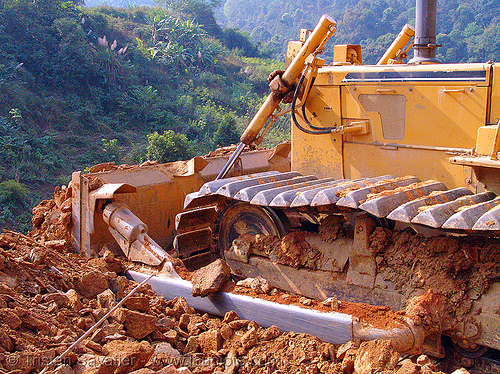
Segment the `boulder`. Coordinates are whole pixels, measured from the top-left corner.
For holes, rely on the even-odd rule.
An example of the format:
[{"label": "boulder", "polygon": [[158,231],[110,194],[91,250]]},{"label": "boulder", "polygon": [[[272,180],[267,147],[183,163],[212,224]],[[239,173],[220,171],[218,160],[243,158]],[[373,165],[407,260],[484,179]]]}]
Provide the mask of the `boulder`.
[{"label": "boulder", "polygon": [[117,366],[114,372],[117,374],[125,374],[143,368],[153,354],[154,350],[149,343],[145,341],[137,342],[115,340],[105,344],[104,348],[108,353],[108,357],[112,359],[117,365]]},{"label": "boulder", "polygon": [[107,277],[101,272],[93,270],[89,272],[82,275],[79,279],[77,283],[77,291],[83,296],[88,299],[92,299],[105,290],[109,288]]},{"label": "boulder", "polygon": [[154,331],[156,326],[157,321],[156,317],[147,314],[129,310],[123,308],[118,310],[117,317],[118,321],[124,325],[127,335],[134,338],[139,340],[145,337]]},{"label": "boulder", "polygon": [[200,334],[198,337],[198,341],[201,347],[201,351],[205,354],[210,354],[219,351],[222,347],[222,338],[220,334],[217,330],[210,330]]},{"label": "boulder", "polygon": [[216,292],[222,287],[229,277],[230,273],[230,269],[225,260],[219,259],[210,264],[195,271],[192,277],[192,295],[204,297],[212,293]]},{"label": "boulder", "polygon": [[377,372],[393,370],[396,366],[400,357],[399,353],[393,350],[391,342],[386,340],[379,340],[375,340],[364,342],[360,345],[354,365],[354,369],[357,374],[369,374]]}]

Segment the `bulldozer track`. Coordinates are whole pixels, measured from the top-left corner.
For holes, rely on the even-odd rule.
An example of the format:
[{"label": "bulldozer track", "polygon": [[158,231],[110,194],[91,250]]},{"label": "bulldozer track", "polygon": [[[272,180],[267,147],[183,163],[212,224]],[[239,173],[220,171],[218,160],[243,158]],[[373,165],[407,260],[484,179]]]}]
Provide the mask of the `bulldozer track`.
[{"label": "bulldozer track", "polygon": [[[198,191],[187,196],[185,202],[186,211],[177,215],[176,224],[177,232],[186,235],[193,232],[192,227],[193,218],[215,212],[217,203],[239,201],[276,210],[296,210],[300,212],[317,211],[333,213],[365,212],[375,217],[413,225],[418,228],[424,226],[450,233],[471,233],[487,235],[500,231],[500,198],[491,192],[475,193],[464,187],[449,189],[442,183],[432,180],[422,181],[413,176],[395,177],[390,175],[352,180],[346,179],[335,180],[331,178],[319,179],[312,175],[304,176],[296,172],[280,173],[274,171],[208,182]],[[196,232],[214,225],[214,220],[205,221],[205,227],[196,227]]]}]

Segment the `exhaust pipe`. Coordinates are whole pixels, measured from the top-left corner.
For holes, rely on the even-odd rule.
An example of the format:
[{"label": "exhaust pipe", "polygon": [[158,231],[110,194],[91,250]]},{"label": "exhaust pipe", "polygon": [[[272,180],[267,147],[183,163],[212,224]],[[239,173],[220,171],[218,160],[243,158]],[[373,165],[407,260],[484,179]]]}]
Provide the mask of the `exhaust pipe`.
[{"label": "exhaust pipe", "polygon": [[414,53],[414,57],[407,63],[412,64],[421,64],[440,63],[436,58],[436,49],[438,46],[436,43],[436,26],[437,4],[437,0],[416,0],[416,13],[415,30]]}]

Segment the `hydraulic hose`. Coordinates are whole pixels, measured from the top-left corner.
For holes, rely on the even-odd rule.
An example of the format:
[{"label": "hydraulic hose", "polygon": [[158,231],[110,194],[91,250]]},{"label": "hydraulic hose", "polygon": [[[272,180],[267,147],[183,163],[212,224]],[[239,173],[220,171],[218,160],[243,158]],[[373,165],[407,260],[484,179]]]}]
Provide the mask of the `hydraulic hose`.
[{"label": "hydraulic hose", "polygon": [[331,127],[322,128],[312,125],[307,119],[305,112],[305,105],[303,105],[303,110],[304,120],[311,129],[305,128],[299,124],[296,118],[295,112],[296,102],[300,88],[302,85],[305,78],[305,74],[302,74],[295,90],[291,105],[291,114],[292,120],[295,126],[301,131],[308,134],[317,135],[328,134],[333,133],[337,131],[337,126]]}]

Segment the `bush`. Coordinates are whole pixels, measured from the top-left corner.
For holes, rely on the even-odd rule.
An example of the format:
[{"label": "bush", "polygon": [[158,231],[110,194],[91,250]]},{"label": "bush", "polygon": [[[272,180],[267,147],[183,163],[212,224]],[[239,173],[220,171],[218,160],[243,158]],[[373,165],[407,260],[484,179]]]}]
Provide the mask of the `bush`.
[{"label": "bush", "polygon": [[230,145],[239,142],[239,138],[240,136],[237,130],[236,126],[236,122],[233,116],[229,113],[224,115],[214,135],[214,148],[221,146],[221,147]]},{"label": "bush", "polygon": [[17,206],[23,206],[28,205],[29,191],[26,186],[13,180],[8,180],[0,183],[0,202],[3,204],[7,204]]},{"label": "bush", "polygon": [[148,141],[147,154],[147,158],[151,160],[155,160],[161,163],[180,160],[185,160],[191,158],[193,154],[192,148],[187,138],[184,134],[178,134],[171,130],[166,130],[161,136],[157,131],[147,136]]}]

